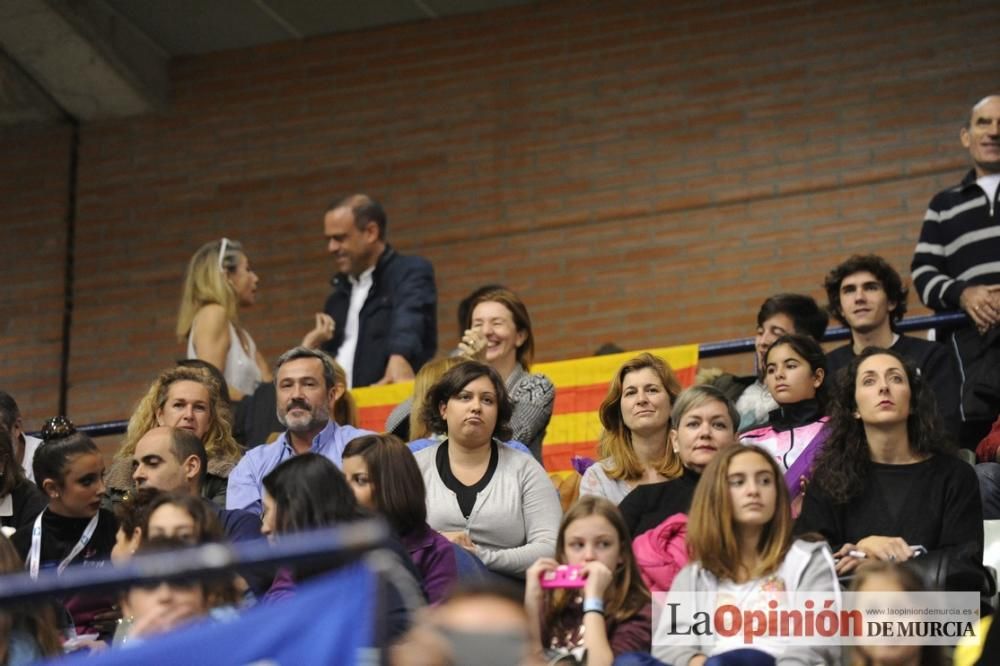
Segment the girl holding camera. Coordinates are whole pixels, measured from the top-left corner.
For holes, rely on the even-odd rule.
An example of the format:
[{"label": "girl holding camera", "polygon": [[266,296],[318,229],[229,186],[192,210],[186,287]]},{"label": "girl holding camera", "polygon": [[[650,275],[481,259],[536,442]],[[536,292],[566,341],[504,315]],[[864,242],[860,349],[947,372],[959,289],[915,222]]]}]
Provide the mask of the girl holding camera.
[{"label": "girl holding camera", "polygon": [[617,655],[632,652],[648,652],[651,644],[651,616],[650,595],[643,582],[632,551],[628,531],[616,506],[605,498],[585,495],[564,515],[558,535],[556,558],[539,558],[526,573],[525,604],[531,618],[541,629],[541,645],[547,659],[571,658],[591,666],[611,664]]}]

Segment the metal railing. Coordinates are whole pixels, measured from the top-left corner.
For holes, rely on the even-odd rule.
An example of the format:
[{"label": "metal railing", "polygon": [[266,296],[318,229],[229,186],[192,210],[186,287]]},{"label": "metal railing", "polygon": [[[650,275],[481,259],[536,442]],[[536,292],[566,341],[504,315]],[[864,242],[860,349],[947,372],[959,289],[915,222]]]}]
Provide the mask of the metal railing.
[{"label": "metal railing", "polygon": [[335,568],[357,560],[363,555],[385,546],[390,534],[386,523],[379,519],[372,519],[308,532],[285,534],[273,544],[264,539],[227,544],[213,543],[185,549],[179,558],[177,551],[134,556],[125,563],[101,567],[70,566],[60,575],[54,569],[40,571],[37,579],[32,579],[28,573],[0,575],[0,607],[28,601],[58,598],[85,590],[90,593],[124,589],[139,584],[192,578],[207,579],[235,571],[319,563]]},{"label": "metal railing", "polygon": [[[897,323],[897,329],[904,332],[934,328],[945,329],[955,328],[968,322],[966,314],[961,311],[914,317],[902,320]],[[699,344],[699,358],[708,358],[750,352],[754,351],[754,337]],[[99,437],[123,434],[127,428],[128,420],[117,420],[77,426],[77,429],[93,437]],[[823,338],[826,341],[844,340],[850,338],[850,330],[845,327],[829,328]]]}]

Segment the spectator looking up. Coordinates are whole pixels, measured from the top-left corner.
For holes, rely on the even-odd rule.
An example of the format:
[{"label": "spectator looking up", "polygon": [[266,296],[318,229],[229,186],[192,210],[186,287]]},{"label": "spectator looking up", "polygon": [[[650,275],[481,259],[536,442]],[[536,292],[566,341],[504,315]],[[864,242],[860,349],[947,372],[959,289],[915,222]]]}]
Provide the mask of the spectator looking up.
[{"label": "spectator looking up", "polygon": [[[983,556],[982,508],[975,471],[955,455],[954,449],[940,433],[931,393],[913,365],[894,351],[869,347],[851,361],[843,381],[838,383],[831,413],[831,434],[820,455],[796,525],[797,533],[819,532],[835,550],[838,574],[850,573],[863,559],[906,561],[914,557],[916,545],[928,551],[924,557],[938,557],[935,551],[946,550],[952,563],[967,562],[978,572]],[[954,584],[950,581],[937,581],[941,586]]]}]

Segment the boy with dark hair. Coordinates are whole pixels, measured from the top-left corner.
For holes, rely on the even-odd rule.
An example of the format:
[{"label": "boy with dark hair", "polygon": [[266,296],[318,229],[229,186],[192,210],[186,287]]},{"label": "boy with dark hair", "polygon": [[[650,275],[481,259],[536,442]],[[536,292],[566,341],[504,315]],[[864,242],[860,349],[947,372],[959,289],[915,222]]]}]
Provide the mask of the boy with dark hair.
[{"label": "boy with dark hair", "polygon": [[[884,259],[876,255],[854,255],[830,271],[823,284],[829,300],[828,310],[833,316],[851,330],[852,342],[827,354],[827,370],[836,382],[839,373],[855,356],[869,346],[892,349],[913,362],[935,396],[939,415],[946,430],[954,438],[958,438],[961,422],[959,400],[961,383],[957,365],[948,349],[942,344],[903,335],[896,331],[895,325],[905,314],[908,293],[898,272]],[[975,441],[962,444],[974,449]]]},{"label": "boy with dark hair", "polygon": [[755,341],[755,375],[740,377],[726,373],[709,381],[725,393],[736,405],[741,417],[738,429],[741,433],[767,424],[770,412],[778,407],[762,379],[765,354],[774,341],[786,334],[797,334],[808,335],[818,342],[823,338],[829,317],[811,296],[781,292],[765,300],[758,311]]}]

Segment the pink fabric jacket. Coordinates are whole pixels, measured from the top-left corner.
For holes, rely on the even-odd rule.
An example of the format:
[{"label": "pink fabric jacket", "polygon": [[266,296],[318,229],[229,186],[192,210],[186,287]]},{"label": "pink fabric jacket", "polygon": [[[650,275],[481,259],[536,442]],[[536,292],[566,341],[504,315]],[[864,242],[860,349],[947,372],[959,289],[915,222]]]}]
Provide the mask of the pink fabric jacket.
[{"label": "pink fabric jacket", "polygon": [[633,540],[633,550],[643,579],[651,592],[669,591],[675,576],[688,562],[688,555],[686,546],[687,516],[681,512],[671,516],[655,527],[641,534]]}]

